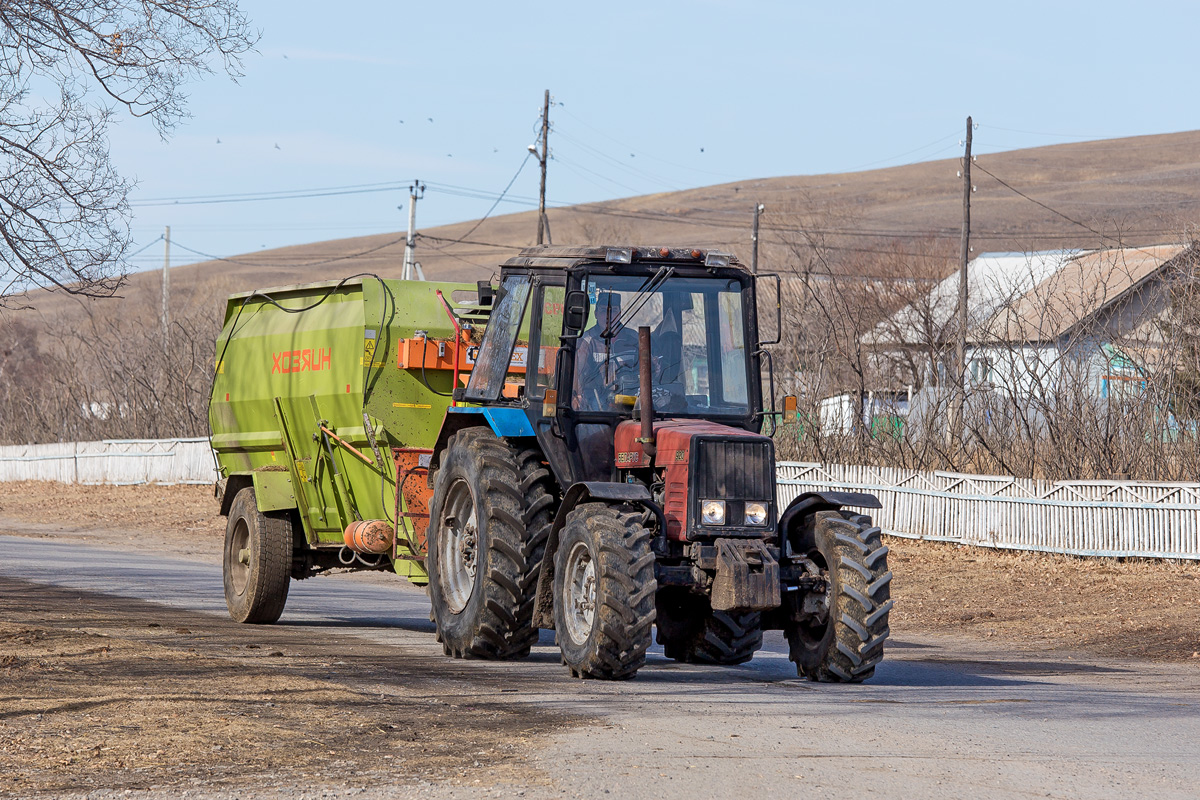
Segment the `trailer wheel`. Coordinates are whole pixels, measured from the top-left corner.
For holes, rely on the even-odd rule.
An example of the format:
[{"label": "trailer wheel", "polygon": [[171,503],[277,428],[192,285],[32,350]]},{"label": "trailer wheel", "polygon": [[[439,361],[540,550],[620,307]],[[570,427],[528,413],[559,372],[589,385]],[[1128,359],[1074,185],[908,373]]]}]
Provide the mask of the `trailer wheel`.
[{"label": "trailer wheel", "polygon": [[644,663],[655,615],[654,597],[657,586],[654,574],[654,555],[650,547],[650,533],[642,526],[642,510],[599,503],[583,503],[568,513],[555,556],[554,595],[555,628],[563,660],[575,678],[625,679],[633,677]]},{"label": "trailer wheel", "polygon": [[[713,611],[706,598],[689,595],[684,600],[660,594],[658,605],[658,642],[663,645],[666,657],[682,662],[727,665],[741,664],[751,660],[755,652],[762,647],[761,612],[731,612]],[[677,618],[674,625],[663,625],[664,610],[669,615]],[[664,609],[664,602],[670,608]]]},{"label": "trailer wheel", "polygon": [[825,609],[800,621],[789,621],[785,630],[789,643],[790,659],[796,663],[798,674],[820,682],[860,682],[872,676],[883,655],[883,645],[889,634],[888,615],[893,604],[889,587],[892,575],[887,566],[888,548],[882,544],[880,529],[873,525],[870,517],[846,512],[824,511],[818,513],[796,549],[816,561],[829,575]]},{"label": "trailer wheel", "polygon": [[432,615],[447,656],[503,659],[525,657],[538,636],[532,622],[535,585],[554,512],[551,480],[536,451],[515,449],[485,428],[469,428],[451,436],[436,474],[427,562]]},{"label": "trailer wheel", "polygon": [[293,562],[293,527],[290,515],[285,512],[262,513],[258,510],[253,488],[248,487],[240,490],[233,500],[228,517],[224,548],[223,567],[225,597],[231,617],[239,623],[269,624],[279,620],[286,602]]}]

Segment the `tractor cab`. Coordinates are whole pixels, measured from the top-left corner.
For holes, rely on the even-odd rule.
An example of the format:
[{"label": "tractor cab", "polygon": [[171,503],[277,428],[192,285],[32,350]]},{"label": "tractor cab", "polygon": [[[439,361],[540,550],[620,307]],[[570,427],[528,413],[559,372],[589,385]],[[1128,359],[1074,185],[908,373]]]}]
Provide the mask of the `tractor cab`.
[{"label": "tractor cab", "polygon": [[[563,487],[582,481],[612,481],[620,476],[614,443],[621,423],[641,419],[640,375],[643,355],[647,355],[655,420],[705,420],[747,432],[758,432],[763,418],[753,277],[731,256],[697,249],[597,247],[593,248],[538,248],[504,263],[487,330],[477,353],[468,386],[457,395],[467,403],[521,409]],[[639,351],[639,332],[648,328],[648,351]]]}]

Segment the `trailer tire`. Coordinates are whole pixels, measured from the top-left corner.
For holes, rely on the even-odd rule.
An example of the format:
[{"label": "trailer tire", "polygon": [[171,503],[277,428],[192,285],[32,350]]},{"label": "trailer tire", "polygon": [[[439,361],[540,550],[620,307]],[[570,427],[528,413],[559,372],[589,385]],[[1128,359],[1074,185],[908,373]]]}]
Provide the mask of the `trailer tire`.
[{"label": "trailer tire", "polygon": [[883,656],[883,645],[889,634],[888,616],[893,604],[890,595],[891,573],[887,566],[888,549],[882,542],[880,529],[873,525],[870,517],[843,511],[823,511],[815,514],[810,527],[802,535],[796,550],[816,560],[828,573],[828,609],[823,618],[788,622],[785,628],[791,659],[796,664],[799,675],[821,682],[860,682],[871,677]]},{"label": "trailer tire", "polygon": [[633,677],[644,662],[656,613],[654,599],[657,586],[654,574],[655,557],[650,546],[651,533],[642,525],[643,511],[639,508],[594,502],[581,504],[568,513],[555,555],[554,594],[555,627],[563,661],[575,678],[625,679]]},{"label": "trailer tire", "polygon": [[555,500],[551,476],[536,450],[514,448],[485,427],[464,429],[450,437],[435,477],[427,561],[432,614],[445,654],[460,658],[512,659],[527,656],[539,633],[532,625],[536,581],[553,517]]},{"label": "trailer tire", "polygon": [[684,635],[672,636],[659,627],[659,643],[664,646],[664,656],[680,662],[725,665],[735,665],[750,661],[757,650],[761,649],[763,640],[760,611],[736,612],[713,611],[705,598],[696,597],[693,607],[689,611],[697,616],[694,621],[687,621]]},{"label": "trailer tire", "polygon": [[259,512],[253,488],[247,487],[238,491],[230,507],[224,544],[223,571],[225,596],[230,615],[237,623],[268,624],[278,621],[285,606],[293,564],[293,523],[289,512]]}]

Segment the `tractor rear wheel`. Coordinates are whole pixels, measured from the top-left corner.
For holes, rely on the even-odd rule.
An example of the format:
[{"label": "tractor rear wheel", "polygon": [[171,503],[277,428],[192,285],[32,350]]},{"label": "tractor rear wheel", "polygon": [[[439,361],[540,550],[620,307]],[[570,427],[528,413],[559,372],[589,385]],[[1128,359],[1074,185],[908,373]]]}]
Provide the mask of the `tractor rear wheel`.
[{"label": "tractor rear wheel", "polygon": [[230,508],[224,545],[223,570],[225,596],[231,617],[239,623],[268,624],[276,622],[282,614],[287,598],[293,558],[293,530],[291,517],[285,512],[262,513],[258,510],[254,490],[248,486],[237,493]]},{"label": "tractor rear wheel", "polygon": [[785,629],[792,661],[796,663],[798,674],[820,682],[860,682],[872,676],[883,655],[883,645],[889,634],[888,615],[893,604],[889,587],[892,575],[887,566],[888,548],[882,544],[880,529],[873,525],[870,517],[847,512],[825,511],[817,513],[796,549],[813,560],[827,572],[828,582],[825,607],[821,611],[802,620],[789,622]]},{"label": "tractor rear wheel", "polygon": [[630,679],[644,663],[655,617],[654,597],[657,586],[654,574],[654,555],[650,547],[651,533],[642,525],[642,510],[593,502],[581,504],[568,513],[555,556],[554,589],[554,611],[555,627],[563,661],[575,678]]},{"label": "tractor rear wheel", "polygon": [[536,451],[515,449],[486,428],[469,428],[451,436],[435,477],[427,561],[432,614],[445,654],[461,658],[509,659],[527,656],[538,632],[531,624],[536,580],[553,516],[554,498],[550,476]]},{"label": "tractor rear wheel", "polygon": [[657,599],[658,617],[658,642],[663,646],[666,657],[682,662],[727,665],[741,664],[751,660],[755,652],[762,647],[761,613],[756,611],[746,612],[725,612],[712,610],[707,598],[688,593],[661,591]]}]

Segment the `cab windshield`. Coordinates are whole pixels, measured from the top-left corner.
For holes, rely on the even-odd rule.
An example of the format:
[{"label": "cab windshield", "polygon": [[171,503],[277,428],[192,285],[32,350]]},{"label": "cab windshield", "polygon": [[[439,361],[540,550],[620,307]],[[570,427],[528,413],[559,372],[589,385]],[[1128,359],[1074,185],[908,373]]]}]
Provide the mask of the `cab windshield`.
[{"label": "cab windshield", "polygon": [[745,417],[750,413],[748,391],[749,373],[741,283],[735,279],[670,277],[656,282],[649,278],[602,275],[590,275],[583,287],[589,299],[589,317],[576,349],[572,407],[579,412],[629,412],[637,398],[639,381],[638,328],[650,327],[654,411],[674,415]]}]

